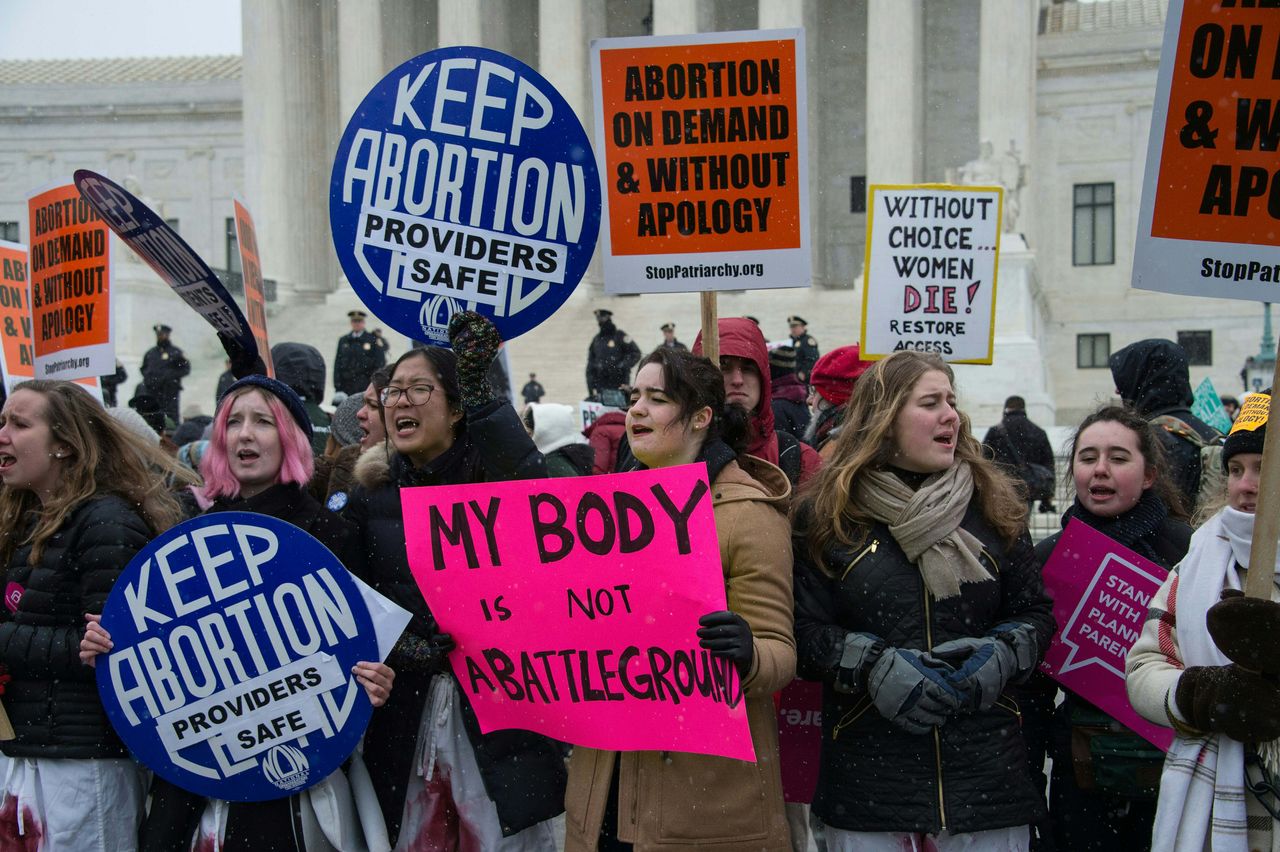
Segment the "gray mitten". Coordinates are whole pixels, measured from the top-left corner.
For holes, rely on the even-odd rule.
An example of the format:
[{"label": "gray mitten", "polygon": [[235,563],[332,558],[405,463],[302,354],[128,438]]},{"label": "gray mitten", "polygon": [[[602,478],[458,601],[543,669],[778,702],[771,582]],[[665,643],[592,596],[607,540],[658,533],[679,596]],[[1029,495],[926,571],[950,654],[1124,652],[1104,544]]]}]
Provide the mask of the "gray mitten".
[{"label": "gray mitten", "polygon": [[885,651],[871,669],[867,679],[867,690],[881,716],[908,733],[925,734],[941,724],[960,708],[962,696],[948,681],[947,676],[953,669],[917,650],[894,648]]}]

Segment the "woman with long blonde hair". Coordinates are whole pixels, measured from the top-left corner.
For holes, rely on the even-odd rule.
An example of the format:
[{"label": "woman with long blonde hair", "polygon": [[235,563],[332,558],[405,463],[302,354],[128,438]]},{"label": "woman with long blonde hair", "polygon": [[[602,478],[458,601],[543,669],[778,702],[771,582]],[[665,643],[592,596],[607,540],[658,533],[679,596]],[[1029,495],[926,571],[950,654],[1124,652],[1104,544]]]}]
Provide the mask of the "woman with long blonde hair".
[{"label": "woman with long blonde hair", "polygon": [[4,606],[0,608],[0,661],[10,679],[4,688],[4,704],[17,736],[0,744],[3,755],[3,802],[0,806],[0,847],[21,844],[81,850],[134,849],[144,798],[142,769],[134,763],[110,726],[99,699],[93,671],[80,665],[78,647],[86,613],[100,613],[116,579],[133,557],[154,536],[181,520],[181,508],[163,484],[166,472],[185,483],[194,480],[175,461],[120,426],[84,389],[71,382],[34,380],[18,385],[0,412],[0,556],[5,568]]},{"label": "woman with long blonde hair", "polygon": [[824,683],[823,738],[819,783],[813,809],[827,826],[828,847],[834,850],[911,848],[1019,850],[1029,848],[1029,825],[1044,812],[1026,767],[1017,706],[1006,693],[1006,686],[1029,675],[1040,660],[1053,629],[1050,600],[1045,596],[1025,525],[1025,506],[1012,482],[983,457],[966,416],[957,409],[951,369],[935,355],[904,351],[876,363],[858,381],[830,459],[795,509],[796,635],[801,675]]}]

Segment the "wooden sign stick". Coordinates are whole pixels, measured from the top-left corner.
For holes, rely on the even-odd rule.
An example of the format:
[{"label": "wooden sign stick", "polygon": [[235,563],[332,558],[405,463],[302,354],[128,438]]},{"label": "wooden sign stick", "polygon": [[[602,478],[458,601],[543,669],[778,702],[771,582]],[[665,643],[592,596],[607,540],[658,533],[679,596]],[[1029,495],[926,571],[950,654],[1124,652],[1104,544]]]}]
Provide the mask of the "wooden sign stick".
[{"label": "wooden sign stick", "polygon": [[718,308],[717,295],[716,291],[700,292],[701,303],[702,348],[704,356],[708,358],[713,364],[719,366]]},{"label": "wooden sign stick", "polygon": [[[1275,565],[1277,550],[1277,541],[1280,537],[1280,428],[1269,428],[1264,439],[1263,456],[1250,559],[1244,592],[1246,596],[1270,601],[1275,580]],[[1272,381],[1273,394],[1269,404],[1268,425],[1277,413],[1274,390],[1280,388],[1280,359],[1278,359]]]}]

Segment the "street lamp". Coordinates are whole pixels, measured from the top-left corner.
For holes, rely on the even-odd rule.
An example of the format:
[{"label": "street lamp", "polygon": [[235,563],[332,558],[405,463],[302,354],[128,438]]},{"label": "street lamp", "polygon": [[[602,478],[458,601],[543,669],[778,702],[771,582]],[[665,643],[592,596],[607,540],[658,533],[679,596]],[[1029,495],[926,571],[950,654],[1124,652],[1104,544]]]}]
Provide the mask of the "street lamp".
[{"label": "street lamp", "polygon": [[1271,314],[1271,305],[1268,301],[1264,306],[1264,321],[1259,353],[1246,359],[1245,364],[1241,372],[1245,393],[1255,392],[1263,390],[1271,385],[1275,369],[1276,355],[1276,344],[1272,333]]}]

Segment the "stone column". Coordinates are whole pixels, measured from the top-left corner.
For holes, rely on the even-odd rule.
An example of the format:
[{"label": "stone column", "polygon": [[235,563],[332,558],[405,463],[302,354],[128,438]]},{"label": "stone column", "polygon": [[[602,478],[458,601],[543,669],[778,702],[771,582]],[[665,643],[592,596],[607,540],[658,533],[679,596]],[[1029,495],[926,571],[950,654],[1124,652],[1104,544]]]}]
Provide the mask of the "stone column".
[{"label": "stone column", "polygon": [[339,70],[338,100],[340,128],[345,126],[369,90],[387,71],[383,64],[382,8],[381,0],[339,0],[337,11],[338,62]]},{"label": "stone column", "polygon": [[485,12],[492,4],[478,0],[438,0],[439,28],[439,45],[443,47],[455,45],[483,45],[482,24],[486,17]]},{"label": "stone column", "polygon": [[714,7],[711,0],[653,0],[653,35],[668,35],[689,34],[705,31],[711,28],[714,18]]},{"label": "stone column", "polygon": [[[1034,130],[1036,118],[1035,86],[1036,82],[1035,44],[1037,23],[1037,5],[1023,0],[982,0],[979,47],[979,141],[990,140],[994,157],[1008,167],[1013,159],[1004,159],[1012,147],[1020,164],[1027,165],[1026,174],[1029,182],[1034,160]],[[1014,230],[1029,235],[1033,224],[1029,216],[1031,192],[1024,187]],[[1007,188],[1011,178],[1003,178]]]},{"label": "stone column", "polygon": [[878,183],[913,183],[921,177],[923,158],[923,13],[921,0],[868,0],[867,18],[866,131],[866,178],[868,186]]}]

